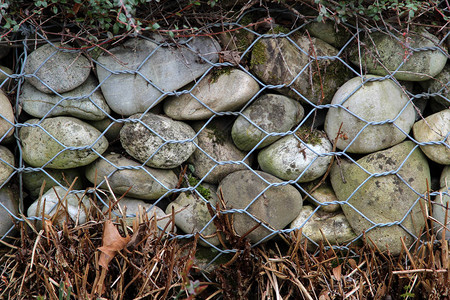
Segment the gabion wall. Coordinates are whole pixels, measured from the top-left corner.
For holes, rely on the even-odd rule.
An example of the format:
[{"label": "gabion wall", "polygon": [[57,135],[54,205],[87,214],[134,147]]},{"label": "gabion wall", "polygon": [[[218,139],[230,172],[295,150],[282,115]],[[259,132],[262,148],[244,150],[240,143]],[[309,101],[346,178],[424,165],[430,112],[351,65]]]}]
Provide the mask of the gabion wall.
[{"label": "gabion wall", "polygon": [[125,208],[130,219],[141,204],[151,217],[156,214],[161,229],[170,230],[168,214],[175,213],[176,232],[169,232],[173,238],[189,238],[198,233],[201,244],[221,253],[232,252],[215,226],[221,215],[231,215],[235,234],[249,238],[253,246],[265,242],[281,234],[300,229],[312,248],[325,240],[335,248],[348,248],[366,239],[381,249],[400,253],[402,238],[409,247],[421,237],[426,218],[432,222],[438,235],[443,233],[445,211],[448,207],[449,142],[450,122],[449,100],[450,68],[447,49],[450,39],[448,35],[438,37],[421,28],[407,32],[384,28],[363,29],[329,23],[306,22],[292,27],[277,25],[277,18],[259,18],[257,13],[248,13],[234,23],[211,25],[204,33],[175,40],[157,35],[131,37],[111,47],[80,48],[72,44],[49,41],[40,32],[23,31],[23,47],[5,55],[1,62],[15,70],[2,69],[0,108],[0,160],[1,236],[14,235],[14,225],[26,218],[32,220],[48,218],[57,224],[68,220],[65,214],[56,214],[62,204],[69,210],[70,222],[84,223],[88,209],[94,209],[88,196],[95,194],[98,207],[107,207],[116,199],[127,193],[114,208],[117,216],[121,214],[117,207]]}]

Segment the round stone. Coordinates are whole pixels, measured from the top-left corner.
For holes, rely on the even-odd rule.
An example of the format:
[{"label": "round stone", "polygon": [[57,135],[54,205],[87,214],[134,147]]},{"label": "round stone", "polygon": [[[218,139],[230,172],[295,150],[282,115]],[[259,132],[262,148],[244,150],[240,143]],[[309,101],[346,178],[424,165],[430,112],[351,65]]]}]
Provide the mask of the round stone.
[{"label": "round stone", "polygon": [[[199,178],[203,178],[203,181],[208,183],[217,184],[225,177],[229,174],[239,170],[247,169],[246,165],[250,165],[253,157],[238,149],[233,143],[230,133],[230,127],[231,121],[227,118],[217,118],[210,122],[203,128],[204,123],[198,123],[193,125],[195,130],[200,131],[197,136],[199,149],[198,147],[188,161],[193,165],[194,169],[193,174]],[[224,162],[232,162],[222,164]]]},{"label": "round stone", "polygon": [[376,79],[381,77],[371,75],[367,75],[364,80],[359,77],[354,78],[345,83],[336,93],[333,98],[332,104],[338,106],[330,108],[327,114],[324,126],[326,132],[330,140],[334,140],[339,137],[336,144],[339,149],[352,153],[369,153],[384,149],[395,145],[403,141],[407,137],[401,130],[408,134],[415,121],[415,112],[407,96],[400,87],[390,80],[374,81],[370,81],[370,79]]},{"label": "round stone", "polygon": [[218,112],[235,111],[239,109],[251,99],[259,90],[259,85],[249,74],[237,69],[227,69],[223,70],[216,70],[209,74],[193,87],[192,84],[184,89],[188,90],[192,89],[191,93],[181,95],[177,97],[173,96],[164,101],[164,112],[170,117],[177,120],[203,120],[209,118]]},{"label": "round stone", "polygon": [[443,165],[450,165],[450,110],[447,109],[429,116],[424,119],[419,121],[414,124],[413,129],[414,138],[420,143],[428,143],[432,142],[436,143],[439,142],[439,144],[420,145],[420,147],[427,157],[433,161]]},{"label": "round stone", "polygon": [[[281,95],[273,94],[267,94],[260,97],[242,112],[243,116],[239,116],[234,123],[232,128],[231,135],[236,146],[240,149],[246,151],[250,151],[257,145],[257,149],[268,146],[282,137],[281,135],[269,136],[260,129],[262,129],[269,133],[283,133],[289,130],[300,122],[304,115],[304,110],[298,101],[292,99]],[[264,139],[259,145],[257,144]]]},{"label": "round stone", "polygon": [[[196,134],[192,127],[180,121],[175,121],[167,117],[148,113],[142,116],[140,114],[132,115],[130,119],[141,120],[138,122],[131,122],[124,125],[120,132],[120,140],[123,147],[130,155],[139,161],[151,167],[165,169],[169,169],[174,168],[180,165],[188,159],[196,149],[195,145],[190,141]],[[193,139],[197,143],[197,138]]]},{"label": "round stone", "polygon": [[[332,185],[338,199],[346,203],[341,206],[350,224],[357,235],[364,234],[368,237],[367,241],[374,244],[382,251],[389,250],[392,255],[397,255],[403,251],[402,239],[408,248],[420,234],[425,222],[419,202],[427,190],[427,183],[431,182],[429,165],[425,156],[413,142],[406,141],[388,149],[369,154],[353,163],[342,158],[339,164],[335,163],[331,169],[330,176]],[[393,224],[390,226],[373,227],[375,224],[381,225],[386,224]],[[380,173],[386,174],[381,176],[371,176]],[[402,221],[401,226],[393,223]]]},{"label": "round stone", "polygon": [[[27,217],[41,217],[52,218],[52,224],[61,226],[64,223],[69,221],[69,219],[77,224],[84,224],[87,219],[87,214],[90,208],[91,204],[89,199],[84,192],[67,194],[66,190],[60,186],[56,186],[46,192],[43,196],[32,203],[27,211]],[[37,223],[41,226],[41,222]]]},{"label": "round stone", "polygon": [[38,48],[30,54],[27,58],[24,70],[25,74],[32,74],[37,77],[27,77],[27,81],[39,90],[45,93],[54,93],[52,92],[63,93],[72,90],[79,86],[88,78],[91,68],[89,60],[79,52],[67,51],[63,48],[69,48],[72,46],[57,43],[53,44],[46,44]]},{"label": "round stone", "polygon": [[30,165],[34,167],[45,167],[57,169],[67,169],[74,168],[86,165],[94,161],[98,157],[97,153],[101,154],[108,148],[108,143],[105,137],[101,136],[100,132],[92,126],[78,119],[70,117],[55,117],[42,120],[34,119],[28,120],[25,124],[32,125],[20,128],[19,136],[22,146],[23,156],[23,160]]},{"label": "round stone", "polygon": [[21,95],[19,97],[19,102],[22,104],[24,111],[33,116],[39,118],[45,117],[66,115],[88,120],[100,120],[106,118],[111,111],[99,89],[96,90],[98,83],[94,76],[89,76],[87,80],[77,88],[59,95],[43,93],[27,82],[23,86]]},{"label": "round stone", "polygon": [[[277,185],[283,182],[275,177],[267,173],[259,171],[244,170],[235,172],[224,178],[217,189],[222,191],[224,202],[226,206],[226,210],[231,209],[246,210],[232,213],[233,227],[237,234],[249,238],[251,242],[259,242],[271,240],[273,230],[281,230],[296,218],[300,212],[303,204],[301,195],[292,185]],[[275,186],[269,186],[269,184],[278,184]]]},{"label": "round stone", "polygon": [[405,36],[388,34],[384,32],[372,32],[362,39],[362,43],[369,46],[364,48],[356,47],[349,47],[350,51],[350,59],[352,63],[358,66],[362,63],[362,68],[368,70],[369,73],[384,76],[392,73],[397,80],[412,81],[422,81],[431,79],[441,72],[445,65],[447,60],[446,55],[440,49],[433,50],[413,51],[409,48],[424,48],[433,47],[438,48],[440,40],[435,36],[429,33],[424,28],[417,31],[412,30]]},{"label": "round stone", "polygon": [[10,230],[14,225],[13,220],[13,216],[19,216],[19,208],[18,210],[19,203],[18,194],[14,193],[12,189],[8,187],[4,187],[0,189],[0,238],[4,238],[2,237],[9,232],[8,236],[12,236],[14,233],[14,229]]},{"label": "round stone", "polygon": [[306,133],[309,129],[300,128],[296,136],[292,135],[284,137],[261,151],[258,155],[258,162],[262,170],[284,180],[295,180],[298,182],[308,182],[318,178],[325,173],[331,161],[332,156],[326,154],[332,151],[332,146],[328,139],[320,131],[312,131],[308,137]]},{"label": "round stone", "polygon": [[104,156],[104,159],[98,159],[93,163],[86,167],[86,178],[92,183],[96,183],[101,188],[108,188],[104,178],[106,177],[110,187],[117,194],[121,195],[125,193],[128,197],[150,200],[158,199],[163,196],[171,189],[175,188],[178,182],[178,176],[171,170],[161,170],[148,167],[127,158],[119,154],[111,153]]}]

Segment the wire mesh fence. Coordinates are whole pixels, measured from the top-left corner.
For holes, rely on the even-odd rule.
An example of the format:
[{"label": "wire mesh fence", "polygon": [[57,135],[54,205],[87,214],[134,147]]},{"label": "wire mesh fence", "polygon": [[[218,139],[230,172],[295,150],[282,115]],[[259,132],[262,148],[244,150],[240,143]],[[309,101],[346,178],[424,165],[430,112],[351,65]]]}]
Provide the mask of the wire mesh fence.
[{"label": "wire mesh fence", "polygon": [[[239,236],[250,238],[254,247],[280,235],[303,229],[303,237],[314,245],[348,232],[328,246],[347,250],[369,236],[375,245],[393,250],[400,236],[412,244],[420,239],[426,219],[433,221],[441,233],[445,226],[430,210],[448,211],[448,181],[435,182],[449,166],[449,78],[447,46],[450,32],[438,39],[427,33],[401,32],[391,28],[360,28],[345,23],[337,34],[324,36],[332,46],[320,40],[313,21],[295,23],[282,27],[272,18],[256,18],[258,11],[250,11],[233,23],[210,24],[200,34],[175,39],[154,35],[138,35],[108,49],[101,46],[86,48],[50,40],[41,32],[25,27],[21,31],[23,48],[15,48],[13,72],[0,71],[4,78],[0,85],[14,103],[1,111],[1,145],[15,155],[2,154],[0,161],[5,171],[0,189],[4,191],[10,188],[17,194],[18,208],[5,199],[13,198],[8,190],[2,198],[3,239],[12,234],[18,222],[52,217],[63,201],[50,200],[51,186],[63,188],[57,198],[67,200],[65,192],[78,196],[70,206],[74,208],[73,221],[84,222],[81,216],[92,204],[80,199],[88,194],[102,210],[124,194],[147,202],[146,211],[154,213],[154,207],[162,208],[160,218],[167,221],[171,212],[183,219],[175,233],[167,223],[157,223],[174,239],[188,239],[198,235],[201,243],[216,250],[218,254],[210,263],[224,254],[239,251],[228,247],[215,228],[222,216],[232,216],[233,228]],[[328,219],[334,222],[327,237],[324,223],[314,223],[315,228],[306,230],[306,224]],[[411,128],[422,120],[429,131],[425,138]],[[325,187],[331,197],[324,197],[316,191]],[[77,89],[84,82],[90,82],[86,90]],[[236,74],[234,81],[220,80]],[[264,111],[262,99],[271,104]],[[185,203],[176,197],[187,194]],[[440,113],[440,120],[427,118]],[[221,154],[229,148],[236,154]],[[40,189],[45,178],[47,189]],[[47,52],[35,54],[46,46]],[[206,161],[206,167],[199,165],[200,160]],[[136,217],[135,213],[127,213],[128,218]]]}]

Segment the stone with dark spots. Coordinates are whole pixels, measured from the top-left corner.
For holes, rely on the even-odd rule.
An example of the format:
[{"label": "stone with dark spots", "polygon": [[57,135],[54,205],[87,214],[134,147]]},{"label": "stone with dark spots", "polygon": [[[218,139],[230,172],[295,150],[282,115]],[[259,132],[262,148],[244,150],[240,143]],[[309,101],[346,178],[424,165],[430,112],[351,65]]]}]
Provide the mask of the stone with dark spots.
[{"label": "stone with dark spots", "polygon": [[[339,164],[335,163],[331,170],[330,177],[333,188],[339,201],[345,201],[352,206],[345,204],[341,206],[354,231],[358,235],[365,232],[366,236],[371,239],[382,252],[388,249],[392,254],[397,255],[402,249],[401,237],[403,238],[408,248],[414,241],[414,237],[398,225],[370,228],[376,224],[383,224],[400,221],[408,214],[402,224],[407,230],[417,237],[425,223],[418,199],[427,191],[427,182],[430,182],[430,170],[426,158],[420,149],[411,141],[407,141],[385,150],[370,154],[358,160],[356,164],[341,159]],[[368,179],[370,175],[379,173],[396,171],[402,165],[396,174],[372,177]],[[371,220],[374,224],[366,220],[363,216]],[[404,181],[409,182],[409,187]],[[390,164],[386,163],[390,159]]]},{"label": "stone with dark spots", "polygon": [[[190,141],[196,134],[192,127],[180,121],[176,121],[164,116],[148,113],[144,115],[138,114],[130,116],[130,119],[141,120],[138,122],[126,123],[120,131],[120,140],[123,147],[130,155],[139,161],[151,167],[165,169],[169,169],[174,168],[180,165],[192,155],[196,148],[194,144]],[[193,140],[197,143],[197,138]],[[165,143],[169,141],[173,141],[170,143]]]},{"label": "stone with dark spots", "polygon": [[[447,60],[446,55],[439,50],[411,51],[411,56],[408,56],[408,47],[415,48],[437,47],[440,39],[423,29],[416,31],[410,30],[406,37],[399,35],[391,35],[385,32],[376,32],[368,34],[362,38],[362,44],[369,46],[364,48],[356,47],[349,47],[350,51],[350,59],[352,63],[359,66],[362,62],[363,69],[367,69],[369,73],[384,76],[392,73],[395,78],[399,80],[410,81],[424,81],[434,77],[441,72],[445,65]],[[401,64],[403,65],[396,71]]]},{"label": "stone with dark spots", "polygon": [[[251,165],[253,157],[235,146],[231,137],[231,125],[233,120],[228,118],[216,118],[203,128],[205,122],[198,122],[193,124],[193,128],[198,132],[198,147],[188,161],[194,166],[194,175],[199,178],[203,178],[204,182],[217,184],[225,177],[229,174],[239,170],[243,170],[247,169],[246,165]],[[209,155],[219,163],[217,163],[207,156]],[[229,161],[235,163],[218,164]],[[202,152],[205,151],[208,155]]]},{"label": "stone with dark spots", "polygon": [[[338,50],[325,42],[319,39],[293,34],[290,38],[304,51],[301,51],[286,38],[268,38],[260,39],[254,46],[252,52],[251,65],[251,69],[255,75],[259,77],[265,84],[276,85],[285,84],[291,86],[282,88],[279,91],[285,95],[301,101],[307,102],[303,97],[315,104],[328,104],[336,91],[350,76],[349,69],[338,60],[326,59],[322,59],[312,63],[311,61],[314,57],[325,56],[334,56],[338,54]],[[299,96],[300,92],[304,97]],[[300,76],[296,77],[301,72]],[[298,93],[293,90],[294,88]]]},{"label": "stone with dark spots", "polygon": [[250,151],[262,140],[264,140],[255,148],[259,149],[268,146],[283,136],[269,136],[255,126],[256,125],[269,133],[282,133],[288,131],[302,120],[304,113],[303,107],[296,101],[285,96],[274,94],[267,94],[260,97],[242,112],[251,122],[242,116],[239,116],[234,123],[232,128],[231,135],[236,146],[241,150]]},{"label": "stone with dark spots", "polygon": [[[19,132],[19,136],[22,146],[23,156],[23,160],[30,165],[34,167],[40,167],[44,166],[48,168],[59,169],[69,169],[87,165],[99,157],[93,150],[94,149],[101,154],[108,148],[108,142],[104,136],[94,127],[78,119],[71,117],[55,117],[42,120],[34,119],[29,120],[25,123],[33,126],[22,127]],[[80,149],[64,150],[68,147],[75,147]]]},{"label": "stone with dark spots", "polygon": [[[272,186],[265,190],[271,183],[278,184],[282,182],[279,179],[265,172],[245,170],[235,172],[229,175],[222,180],[218,189],[222,191],[224,202],[226,209],[244,209],[249,206],[246,211],[260,221],[273,230],[278,230],[282,229],[296,218],[300,212],[303,203],[301,195],[293,186],[289,185]],[[255,220],[245,213],[235,212],[232,218],[234,228],[237,234],[242,236],[258,224]],[[268,241],[266,238],[272,231],[261,225],[247,235],[251,242]],[[261,196],[257,197],[263,190],[264,192]]]}]

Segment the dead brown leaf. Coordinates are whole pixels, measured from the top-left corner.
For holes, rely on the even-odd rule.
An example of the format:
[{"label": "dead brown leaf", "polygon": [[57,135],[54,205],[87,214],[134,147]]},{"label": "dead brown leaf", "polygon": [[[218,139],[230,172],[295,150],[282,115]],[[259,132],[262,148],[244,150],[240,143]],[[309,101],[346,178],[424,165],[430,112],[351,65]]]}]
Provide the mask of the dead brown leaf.
[{"label": "dead brown leaf", "polygon": [[116,227],[111,220],[107,220],[105,223],[102,241],[102,246],[97,249],[102,252],[99,259],[99,265],[106,269],[107,269],[110,262],[114,257],[118,251],[124,249],[130,240],[130,236],[122,237],[118,231]]}]

